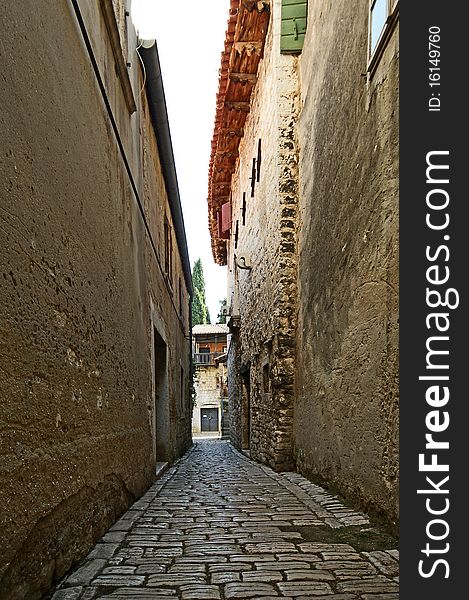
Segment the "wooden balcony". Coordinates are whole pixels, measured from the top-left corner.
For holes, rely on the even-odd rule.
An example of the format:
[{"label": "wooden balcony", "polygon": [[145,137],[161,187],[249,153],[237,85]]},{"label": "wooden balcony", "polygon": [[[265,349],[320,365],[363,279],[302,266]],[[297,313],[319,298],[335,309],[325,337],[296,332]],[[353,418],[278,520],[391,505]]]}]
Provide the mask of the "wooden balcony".
[{"label": "wooden balcony", "polygon": [[215,358],[216,358],[222,355],[222,353],[193,353],[193,361],[196,366],[215,366]]}]

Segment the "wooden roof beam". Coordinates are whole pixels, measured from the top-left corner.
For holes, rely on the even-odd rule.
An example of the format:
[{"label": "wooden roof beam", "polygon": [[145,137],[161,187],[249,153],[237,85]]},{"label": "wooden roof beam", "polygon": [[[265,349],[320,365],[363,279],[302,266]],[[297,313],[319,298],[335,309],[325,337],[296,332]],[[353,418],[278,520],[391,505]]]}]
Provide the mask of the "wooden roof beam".
[{"label": "wooden roof beam", "polygon": [[233,44],[234,49],[241,55],[245,50],[249,57],[253,54],[261,54],[262,48],[262,41],[238,41]]},{"label": "wooden roof beam", "polygon": [[229,74],[230,80],[234,83],[239,83],[243,84],[248,83],[254,85],[256,84],[257,80],[257,76],[254,72],[253,74],[249,73],[236,73],[232,72]]},{"label": "wooden roof beam", "polygon": [[230,137],[234,137],[234,136],[242,138],[244,134],[244,129],[242,128],[233,128],[227,127],[229,128],[221,128],[218,130],[220,134],[224,134],[229,136]]},{"label": "wooden roof beam", "polygon": [[235,169],[234,165],[230,165],[220,166],[215,165],[213,171],[215,173],[227,173],[231,175],[234,171]]},{"label": "wooden roof beam", "polygon": [[248,113],[250,110],[250,102],[235,102],[225,101],[224,106],[229,110],[239,111]]},{"label": "wooden roof beam", "polygon": [[239,156],[239,152],[237,148],[236,150],[218,150],[216,151],[216,155],[217,157],[230,159],[231,158],[236,158]]},{"label": "wooden roof beam", "polygon": [[221,204],[224,204],[230,200],[230,196],[212,196],[212,204],[216,204],[218,208]]},{"label": "wooden roof beam", "polygon": [[258,13],[262,13],[265,10],[269,10],[270,8],[270,0],[243,0],[243,6],[250,12],[254,9],[256,9]]}]

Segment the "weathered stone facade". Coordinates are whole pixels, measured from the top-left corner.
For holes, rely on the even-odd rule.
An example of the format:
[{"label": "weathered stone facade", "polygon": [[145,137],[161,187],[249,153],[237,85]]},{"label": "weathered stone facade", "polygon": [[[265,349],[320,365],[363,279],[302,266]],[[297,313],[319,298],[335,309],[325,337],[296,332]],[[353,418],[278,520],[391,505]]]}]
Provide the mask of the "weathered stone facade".
[{"label": "weathered stone facade", "polygon": [[[397,519],[398,429],[398,255],[398,73],[397,18],[388,29],[372,71],[368,70],[369,1],[362,0],[352,7],[345,1],[323,0],[309,3],[307,31],[302,52],[296,55],[280,53],[281,0],[270,2],[270,20],[266,40],[230,186],[232,216],[230,236],[226,243],[226,260],[229,269],[228,296],[232,334],[229,350],[229,385],[232,441],[237,447],[249,449],[252,457],[281,470],[295,466],[301,471],[315,477],[395,523]],[[222,234],[213,246],[216,260],[223,260]],[[251,197],[252,175],[255,179]]]},{"label": "weathered stone facade", "polygon": [[[247,119],[239,149],[239,160],[232,181],[232,240],[228,248],[229,284],[229,302],[232,315],[239,316],[241,327],[232,337],[229,368],[233,372],[238,371],[237,381],[231,381],[230,392],[232,398],[231,417],[237,423],[231,427],[233,444],[249,448],[252,457],[283,471],[293,466],[292,445],[292,423],[294,396],[294,370],[296,311],[296,238],[295,234],[298,198],[298,171],[295,126],[299,108],[299,93],[296,56],[281,56],[278,50],[280,35],[280,20],[275,18],[278,3],[274,4],[273,13],[258,74],[258,81],[251,100],[251,111]],[[239,269],[235,264],[235,254],[238,259],[245,254],[252,263],[252,270]],[[254,187],[251,180],[253,157],[256,161]],[[238,354],[239,368],[233,368],[234,354]],[[260,161],[258,155],[260,141]]]},{"label": "weathered stone facade", "polygon": [[[195,366],[195,378],[194,385],[196,394],[196,398],[193,409],[192,424],[192,430],[193,434],[199,434],[203,432],[218,433],[221,431],[222,399],[220,380],[224,366],[220,367],[213,364]],[[208,425],[205,422],[207,418],[217,421]],[[210,409],[210,413],[206,416],[203,409]]]},{"label": "weathered stone facade", "polygon": [[[167,189],[137,55],[129,50],[130,67],[119,45],[119,33],[127,32],[128,48],[136,49],[136,37],[129,20],[125,28],[113,19],[112,1],[78,2],[92,52],[102,78],[103,90],[99,85],[72,2],[29,1],[4,5],[0,39],[2,71],[0,126],[2,132],[0,160],[0,385],[1,391],[0,484],[2,555],[0,559],[0,598],[12,600],[40,598],[52,582],[79,560],[127,507],[153,483],[156,461],[172,461],[190,446],[190,269]],[[165,265],[165,238],[172,233],[171,265]],[[180,374],[184,370],[183,389]]]},{"label": "weathered stone facade", "polygon": [[195,325],[192,330],[193,340],[193,364],[195,372],[194,385],[196,396],[193,409],[192,424],[193,435],[207,432],[220,434],[226,423],[221,422],[228,419],[227,402],[227,386],[226,363],[227,340],[228,328],[223,324]]},{"label": "weathered stone facade", "polygon": [[300,149],[300,172],[299,287],[296,398],[294,424],[295,457],[299,468],[333,484],[346,496],[354,498],[394,522],[398,519],[398,58],[398,28],[394,30],[371,77],[367,72],[368,0],[357,1],[352,8],[345,0],[323,0],[309,3],[308,28],[300,62],[302,89],[302,109],[298,127]]}]

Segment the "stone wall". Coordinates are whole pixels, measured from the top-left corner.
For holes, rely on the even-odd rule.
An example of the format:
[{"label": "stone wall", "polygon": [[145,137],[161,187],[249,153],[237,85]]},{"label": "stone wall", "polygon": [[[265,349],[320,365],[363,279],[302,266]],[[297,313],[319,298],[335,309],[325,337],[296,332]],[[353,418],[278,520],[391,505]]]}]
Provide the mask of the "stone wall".
[{"label": "stone wall", "polygon": [[[280,55],[280,0],[273,1],[264,58],[261,62],[232,183],[232,227],[228,250],[228,293],[233,329],[228,357],[231,424],[231,441],[238,447],[250,449],[252,457],[281,470],[294,467],[320,480],[395,525],[398,518],[398,29],[394,30],[372,75],[368,74],[368,0],[360,0],[352,10],[346,0],[309,2],[308,26],[303,52],[297,56]],[[262,151],[260,178],[251,197],[252,160],[257,157],[259,139]],[[244,255],[253,263],[251,271],[235,267],[235,255]]]},{"label": "stone wall", "polygon": [[[0,160],[0,374],[2,434],[0,440],[0,485],[2,552],[0,563],[0,598],[12,600],[40,598],[52,582],[83,556],[112,523],[153,482],[155,460],[173,460],[190,445],[189,349],[189,301],[176,244],[173,252],[174,271],[172,288],[163,275],[163,214],[171,218],[145,95],[138,95],[142,82],[136,55],[129,71],[138,112],[130,114],[114,69],[114,62],[98,3],[82,3],[109,98],[156,249],[151,247],[128,175],[70,3],[26,2],[5,5],[0,38],[3,83],[0,89],[0,127],[2,132]],[[163,416],[173,424],[164,447],[164,455],[156,456],[155,430],[154,344],[155,328],[167,344],[168,403]],[[180,391],[180,365],[187,375],[185,389]],[[178,287],[182,281],[182,312],[178,305]]]},{"label": "stone wall", "polygon": [[221,403],[222,399],[223,381],[225,378],[224,373],[225,369],[224,365],[216,366],[212,365],[208,366],[198,365],[196,368],[194,385],[196,393],[196,402],[193,410],[192,429],[193,433],[201,433],[201,409],[206,408],[218,408],[218,431],[220,427],[222,407]]},{"label": "stone wall", "polygon": [[[299,94],[296,57],[280,55],[280,0],[272,3],[264,57],[259,66],[258,79],[251,101],[251,111],[246,121],[243,138],[240,143],[238,165],[232,180],[232,208],[233,220],[228,256],[229,278],[228,286],[232,313],[240,315],[240,329],[232,335],[228,370],[238,363],[239,374],[230,374],[229,389],[232,442],[239,447],[249,447],[252,457],[280,470],[292,467],[292,421],[294,394],[294,380],[296,277],[296,246],[295,233],[298,201],[297,148],[294,128],[299,106]],[[253,198],[251,192],[252,160],[258,156],[258,142],[261,140],[261,162],[258,182],[257,171]],[[234,255],[247,254],[252,262],[252,270],[242,270],[235,266]],[[244,197],[246,202],[244,225],[242,213]]]},{"label": "stone wall", "polygon": [[242,416],[242,382],[241,375],[239,330],[235,329],[228,339],[227,373],[228,387],[228,397],[230,421],[230,427],[229,431],[230,441],[236,448],[243,449]]},{"label": "stone wall", "polygon": [[298,125],[301,152],[300,169],[301,227],[299,231],[299,305],[297,351],[297,397],[294,414],[294,435],[295,457],[300,471],[316,476],[394,524],[398,516],[398,30],[394,32],[372,78],[367,77],[368,0],[361,0],[352,6],[345,0],[323,0],[309,3],[308,30],[300,61],[302,88],[302,109]]}]

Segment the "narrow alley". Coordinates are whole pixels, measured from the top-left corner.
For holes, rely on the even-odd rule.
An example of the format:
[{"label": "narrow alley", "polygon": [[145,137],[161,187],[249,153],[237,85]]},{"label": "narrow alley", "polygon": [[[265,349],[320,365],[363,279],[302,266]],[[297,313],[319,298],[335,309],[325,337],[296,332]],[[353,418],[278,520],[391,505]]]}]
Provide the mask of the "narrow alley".
[{"label": "narrow alley", "polygon": [[288,598],[298,600],[309,598],[335,600],[398,600],[398,553],[391,538],[371,527],[366,516],[346,507],[338,500],[297,473],[278,473],[249,459],[226,442],[200,440],[155,483],[106,534],[78,567],[62,581],[49,597],[55,600],[154,600],[212,600]]},{"label": "narrow alley", "polygon": [[0,540],[0,600],[231,600],[268,599],[393,600],[398,599],[399,457],[399,0],[360,0],[352,7],[344,0],[212,0],[203,3],[142,0],[26,0],[6,3],[0,26],[0,107]]}]

